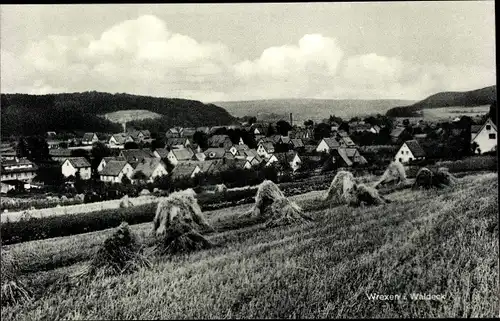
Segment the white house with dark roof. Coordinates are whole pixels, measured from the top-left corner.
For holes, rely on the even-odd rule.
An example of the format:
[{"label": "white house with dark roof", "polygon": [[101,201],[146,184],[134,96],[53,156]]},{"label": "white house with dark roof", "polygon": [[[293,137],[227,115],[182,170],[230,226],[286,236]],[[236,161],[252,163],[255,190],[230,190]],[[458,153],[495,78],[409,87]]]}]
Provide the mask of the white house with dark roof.
[{"label": "white house with dark roof", "polygon": [[13,181],[13,180],[30,182],[36,175],[37,166],[26,158],[15,158],[12,160],[1,160],[1,181]]},{"label": "white house with dark roof", "polygon": [[158,177],[164,176],[168,174],[166,166],[161,159],[157,158],[146,158],[137,165],[133,172],[132,177],[136,182],[136,176],[140,173],[144,174],[142,179],[148,182],[152,182]]},{"label": "white house with dark roof", "polygon": [[337,149],[342,145],[333,137],[327,137],[322,139],[321,140],[316,147],[316,151],[319,152],[324,152],[328,153],[332,150]]},{"label": "white house with dark roof", "polygon": [[409,161],[425,159],[425,152],[420,145],[417,140],[409,140],[404,142],[396,154],[394,159],[396,162],[405,163],[409,162]]},{"label": "white house with dark roof", "polygon": [[100,176],[100,180],[104,182],[117,183],[121,183],[124,176],[126,176],[130,179],[132,175],[133,171],[132,166],[123,160],[109,160],[102,170],[101,170],[99,174]]},{"label": "white house with dark roof", "polygon": [[129,134],[125,133],[117,133],[119,134],[115,134],[111,135],[111,136],[107,142],[108,147],[113,148],[124,148],[125,143],[130,142],[134,142],[134,140]]},{"label": "white house with dark roof", "polygon": [[79,172],[81,179],[86,180],[91,179],[91,166],[85,157],[70,157],[63,162],[61,166],[61,170],[62,174],[66,177],[72,176],[76,176],[76,172]]},{"label": "white house with dark roof", "polygon": [[257,153],[258,155],[267,159],[268,158],[275,152],[275,148],[273,143],[271,142],[262,142],[258,144]]},{"label": "white house with dark roof", "polygon": [[471,126],[471,144],[476,143],[478,147],[475,149],[475,153],[479,154],[492,151],[496,149],[497,145],[497,127],[489,117],[486,122],[478,129]]},{"label": "white house with dark roof", "polygon": [[111,157],[103,157],[100,162],[97,168],[97,171],[100,172],[102,171],[105,166],[106,166],[108,162],[114,160],[125,161],[125,158],[119,156],[115,157],[113,156],[109,156]]},{"label": "white house with dark roof", "polygon": [[170,152],[165,148],[156,148],[154,152],[153,152],[155,157],[162,159],[168,156],[168,152]]},{"label": "white house with dark roof", "polygon": [[194,155],[193,151],[190,149],[171,149],[167,155],[167,159],[169,160],[172,165],[176,166],[180,162],[184,161],[191,160],[193,159]]}]

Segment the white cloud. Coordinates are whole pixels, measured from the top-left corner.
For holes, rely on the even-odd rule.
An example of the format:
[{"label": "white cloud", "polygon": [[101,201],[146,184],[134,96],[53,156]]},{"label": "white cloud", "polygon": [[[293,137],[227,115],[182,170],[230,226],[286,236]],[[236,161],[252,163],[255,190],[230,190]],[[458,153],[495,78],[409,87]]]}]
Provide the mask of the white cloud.
[{"label": "white cloud", "polygon": [[446,90],[471,90],[496,83],[496,70],[473,66],[448,66],[441,64],[418,64],[395,57],[386,57],[376,53],[370,53],[347,57],[335,39],[319,34],[306,34],[295,44],[276,45],[263,50],[260,56],[254,60],[235,57],[225,44],[201,42],[186,35],[176,33],[168,29],[166,22],[150,15],[119,23],[104,31],[96,38],[86,34],[71,36],[58,36],[52,35],[30,44],[20,56],[1,48],[1,92],[24,92],[37,93],[96,90],[112,92],[126,92],[147,95],[191,98],[204,101],[302,97],[321,98],[386,98],[421,99],[436,92]]}]

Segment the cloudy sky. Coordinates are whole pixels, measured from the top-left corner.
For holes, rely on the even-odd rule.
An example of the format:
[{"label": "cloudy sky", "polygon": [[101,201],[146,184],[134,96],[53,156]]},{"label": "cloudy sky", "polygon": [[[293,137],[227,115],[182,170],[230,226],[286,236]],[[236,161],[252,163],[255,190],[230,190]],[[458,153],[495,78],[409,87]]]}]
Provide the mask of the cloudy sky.
[{"label": "cloudy sky", "polygon": [[38,94],[95,90],[114,93],[122,92],[163,97],[178,97],[209,101],[281,98],[300,98],[421,99],[438,91],[475,89],[496,84],[494,1],[461,2],[432,2],[248,4],[78,5],[2,5],[0,10],[1,92]]}]

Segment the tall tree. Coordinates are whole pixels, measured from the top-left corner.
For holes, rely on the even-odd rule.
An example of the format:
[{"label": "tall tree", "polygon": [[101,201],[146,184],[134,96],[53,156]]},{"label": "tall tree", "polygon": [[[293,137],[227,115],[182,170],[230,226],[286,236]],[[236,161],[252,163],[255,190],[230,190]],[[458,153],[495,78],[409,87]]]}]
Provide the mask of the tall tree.
[{"label": "tall tree", "polygon": [[281,120],[276,123],[277,132],[281,135],[284,136],[288,136],[288,132],[292,129],[292,127],[289,122],[288,122],[284,120]]},{"label": "tall tree", "polygon": [[323,138],[332,136],[331,135],[331,126],[327,124],[323,123],[319,123],[314,129],[314,136],[315,140],[320,140]]}]

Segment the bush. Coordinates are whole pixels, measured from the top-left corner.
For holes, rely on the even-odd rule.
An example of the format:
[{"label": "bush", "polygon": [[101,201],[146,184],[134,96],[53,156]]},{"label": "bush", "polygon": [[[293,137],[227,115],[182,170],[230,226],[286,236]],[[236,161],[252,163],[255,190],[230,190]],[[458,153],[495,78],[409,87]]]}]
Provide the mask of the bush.
[{"label": "bush", "polygon": [[492,170],[496,171],[498,164],[498,160],[496,156],[473,156],[462,159],[464,160],[450,161],[436,162],[435,167],[444,167],[448,168],[450,172],[460,172],[473,171],[488,170]]}]

